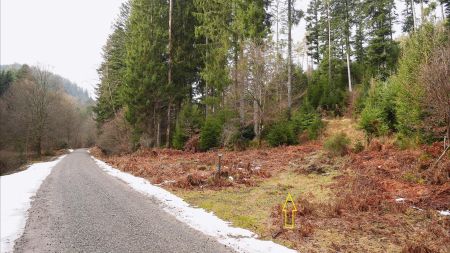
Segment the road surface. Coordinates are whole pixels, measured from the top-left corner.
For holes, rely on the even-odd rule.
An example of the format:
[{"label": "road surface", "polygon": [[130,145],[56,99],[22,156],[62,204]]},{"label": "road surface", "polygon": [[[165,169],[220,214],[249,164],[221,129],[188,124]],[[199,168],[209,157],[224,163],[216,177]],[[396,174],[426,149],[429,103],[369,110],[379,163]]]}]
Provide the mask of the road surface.
[{"label": "road surface", "polygon": [[165,252],[212,252],[216,253],[232,251],[212,238],[201,233],[176,220],[173,216],[163,211],[157,200],[145,196],[135,191],[118,179],[108,175],[100,169],[86,151],[80,149],[71,153],[55,166],[52,172],[42,184],[29,210],[29,215],[24,233],[16,242],[13,252]]}]

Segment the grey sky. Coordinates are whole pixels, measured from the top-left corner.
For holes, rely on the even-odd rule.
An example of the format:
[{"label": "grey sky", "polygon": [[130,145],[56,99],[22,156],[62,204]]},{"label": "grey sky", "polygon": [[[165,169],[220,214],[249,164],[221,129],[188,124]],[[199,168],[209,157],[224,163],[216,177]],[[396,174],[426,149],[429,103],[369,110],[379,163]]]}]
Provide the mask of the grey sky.
[{"label": "grey sky", "polygon": [[[105,43],[108,35],[111,31],[111,24],[118,14],[120,4],[126,0],[1,0],[1,64],[24,63],[33,65],[39,63],[50,67],[52,71],[75,82],[80,86],[87,89],[92,93],[98,81],[96,70],[101,62],[101,48]],[[304,35],[305,23],[303,19],[299,26],[295,28],[293,35],[294,41],[300,41]],[[306,7],[309,0],[297,0],[297,7],[306,11]],[[403,7],[397,3],[397,12],[400,13]],[[396,25],[396,30],[399,31],[399,25]]]},{"label": "grey sky", "polygon": [[101,61],[101,49],[111,31],[111,23],[118,14],[120,4],[124,0],[1,0],[1,64],[25,63],[33,65],[38,63],[49,67],[52,71],[73,81],[92,92],[98,80],[96,70]]}]

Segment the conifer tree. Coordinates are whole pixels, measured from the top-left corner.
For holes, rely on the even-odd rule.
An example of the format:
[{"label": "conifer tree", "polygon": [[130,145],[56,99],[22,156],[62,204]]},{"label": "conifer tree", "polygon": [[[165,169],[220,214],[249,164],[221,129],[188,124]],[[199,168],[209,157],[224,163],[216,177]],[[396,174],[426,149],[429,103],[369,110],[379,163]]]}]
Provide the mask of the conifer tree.
[{"label": "conifer tree", "polygon": [[126,68],[125,81],[126,85],[125,94],[125,101],[127,108],[126,114],[127,120],[134,126],[135,142],[139,139],[140,135],[144,132],[150,135],[153,139],[154,145],[161,146],[161,137],[162,113],[167,97],[164,93],[167,82],[167,67],[166,63],[167,59],[166,52],[168,36],[167,35],[167,2],[160,0],[156,1],[138,0],[134,0],[131,4],[131,9],[129,21],[129,28],[126,46]]}]

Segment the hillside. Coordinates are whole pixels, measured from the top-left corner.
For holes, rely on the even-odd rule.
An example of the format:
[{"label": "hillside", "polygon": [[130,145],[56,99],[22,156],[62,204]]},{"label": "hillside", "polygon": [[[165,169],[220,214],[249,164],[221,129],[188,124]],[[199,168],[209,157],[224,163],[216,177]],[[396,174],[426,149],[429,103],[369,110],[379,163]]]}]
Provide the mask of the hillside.
[{"label": "hillside", "polygon": [[[62,77],[59,75],[51,73],[50,78],[54,88],[62,90],[67,94],[73,97],[78,101],[83,104],[88,104],[93,105],[94,101],[89,95],[87,91],[71,81],[66,78]],[[21,64],[17,64],[5,65],[0,65],[0,70],[17,72],[22,66]]]}]

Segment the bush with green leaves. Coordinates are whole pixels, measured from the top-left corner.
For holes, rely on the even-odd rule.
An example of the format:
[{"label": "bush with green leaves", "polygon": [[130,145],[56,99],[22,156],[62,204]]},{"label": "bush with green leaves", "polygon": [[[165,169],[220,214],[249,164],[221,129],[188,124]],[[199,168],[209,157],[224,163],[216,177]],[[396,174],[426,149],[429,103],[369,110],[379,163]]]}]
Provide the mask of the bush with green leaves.
[{"label": "bush with green leaves", "polygon": [[396,106],[395,101],[397,92],[396,87],[387,82],[375,82],[368,92],[368,96],[365,100],[365,105],[360,115],[359,127],[365,132],[368,142],[373,138],[389,134],[396,131],[397,120],[396,113]]},{"label": "bush with green leaves", "polygon": [[307,133],[309,139],[313,140],[318,138],[320,131],[323,127],[323,123],[321,117],[308,101],[305,102],[296,113],[293,114],[291,121],[293,131],[295,135],[305,132]]},{"label": "bush with green leaves", "polygon": [[424,141],[423,135],[424,131],[422,123],[426,114],[425,110],[427,105],[423,103],[425,99],[425,85],[419,81],[420,71],[429,60],[434,50],[439,47],[448,43],[447,33],[438,27],[431,24],[425,24],[420,29],[404,42],[402,56],[399,62],[397,74],[390,79],[391,84],[397,87],[398,92],[396,100],[397,122],[397,129],[400,134],[414,138],[419,138]]},{"label": "bush with green leaves", "polygon": [[[224,144],[227,148],[240,151],[244,150],[249,146],[251,141],[255,138],[255,134],[254,132],[253,125],[249,125],[241,127],[235,125],[232,130],[232,131],[228,136],[224,136]],[[224,130],[224,135],[227,135],[226,130]]]},{"label": "bush with green leaves", "polygon": [[182,150],[183,149],[185,144],[189,137],[185,132],[183,128],[179,125],[182,125],[178,122],[177,121],[172,143],[173,147],[176,149]]},{"label": "bush with green leaves", "polygon": [[292,145],[297,143],[297,139],[293,128],[291,123],[289,121],[283,120],[278,122],[277,122],[271,126],[267,134],[266,138],[270,146],[275,147],[275,146],[286,145]]},{"label": "bush with green leaves", "polygon": [[200,110],[197,105],[195,105],[188,103],[183,106],[179,114],[172,142],[173,147],[177,149],[183,149],[186,141],[200,130],[203,122],[203,117]]},{"label": "bush with green leaves", "polygon": [[307,96],[308,100],[314,108],[320,108],[329,112],[335,115],[341,115],[344,111],[346,96],[347,83],[346,64],[344,61],[336,59],[332,59],[331,70],[332,76],[328,78],[329,70],[328,58],[324,58],[319,65],[317,71],[314,71],[310,81],[308,84],[308,91]]},{"label": "bush with green leaves", "polygon": [[211,116],[206,119],[204,124],[202,128],[201,129],[199,146],[201,151],[206,151],[212,148],[219,147],[221,143],[221,139],[222,129],[223,123],[219,117],[218,117]]},{"label": "bush with green leaves", "polygon": [[426,116],[426,103],[424,103],[425,88],[424,84],[420,82],[419,78],[420,70],[426,62],[428,62],[434,49],[448,42],[444,32],[431,24],[424,24],[418,31],[402,42],[402,55],[399,61],[397,73],[392,76],[385,82],[376,82],[372,84],[364,101],[364,108],[361,113],[360,118],[360,126],[365,132],[369,141],[373,137],[385,135],[392,133],[397,133],[399,143],[403,146],[409,146],[415,142],[427,142],[427,130],[423,123]]},{"label": "bush with green leaves", "polygon": [[348,150],[348,147],[350,143],[350,140],[345,133],[342,132],[332,136],[325,141],[324,146],[325,149],[332,154],[337,156],[341,156],[345,154]]}]

